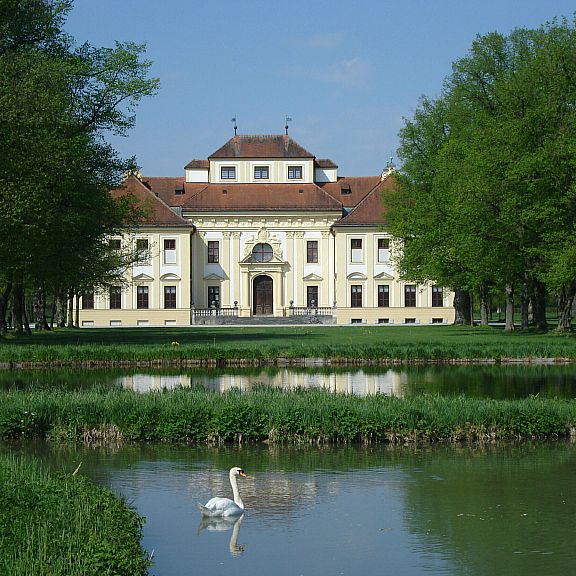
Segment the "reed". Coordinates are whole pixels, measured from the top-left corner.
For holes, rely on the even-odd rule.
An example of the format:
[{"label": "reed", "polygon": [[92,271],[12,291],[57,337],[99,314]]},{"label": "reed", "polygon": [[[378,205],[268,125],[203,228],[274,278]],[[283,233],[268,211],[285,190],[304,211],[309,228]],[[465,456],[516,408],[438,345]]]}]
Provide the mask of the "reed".
[{"label": "reed", "polygon": [[79,474],[50,472],[35,461],[10,454],[0,454],[0,521],[2,532],[0,539],[0,573],[12,576],[61,576],[75,574],[90,576],[140,576],[145,575],[150,564],[140,542],[143,519],[107,489],[97,487]]},{"label": "reed", "polygon": [[508,439],[569,437],[576,431],[576,400],[534,397],[512,400],[493,400],[460,396],[450,397],[426,395],[404,398],[381,395],[362,397],[333,393],[319,389],[303,389],[288,392],[261,386],[250,392],[231,391],[220,394],[200,387],[142,394],[121,389],[65,391],[5,391],[0,408],[0,438],[43,438],[89,442],[158,441],[206,443],[246,442],[307,443],[477,441]]}]

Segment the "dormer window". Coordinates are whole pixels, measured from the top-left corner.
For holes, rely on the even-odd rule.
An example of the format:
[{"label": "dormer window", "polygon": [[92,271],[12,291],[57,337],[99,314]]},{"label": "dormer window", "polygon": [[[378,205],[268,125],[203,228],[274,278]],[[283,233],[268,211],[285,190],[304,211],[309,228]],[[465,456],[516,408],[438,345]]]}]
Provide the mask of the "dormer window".
[{"label": "dormer window", "polygon": [[234,166],[222,166],[220,171],[221,173],[221,179],[223,180],[236,179],[236,167]]},{"label": "dormer window", "polygon": [[288,166],[288,179],[302,179],[302,166]]},{"label": "dormer window", "polygon": [[341,188],[341,194],[344,195],[348,195],[352,193],[350,185],[348,185],[346,186]]},{"label": "dormer window", "polygon": [[267,166],[255,166],[254,169],[254,178],[255,180],[262,179],[269,179],[269,167]]}]

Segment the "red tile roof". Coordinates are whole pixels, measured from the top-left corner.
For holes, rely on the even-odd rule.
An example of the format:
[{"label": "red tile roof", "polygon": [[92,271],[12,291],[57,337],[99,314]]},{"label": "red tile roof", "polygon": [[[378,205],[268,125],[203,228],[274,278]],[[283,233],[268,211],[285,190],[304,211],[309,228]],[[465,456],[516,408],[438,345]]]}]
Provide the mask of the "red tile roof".
[{"label": "red tile roof", "polygon": [[201,160],[196,159],[192,159],[185,167],[185,169],[208,169],[209,167],[209,162],[210,161],[201,159]]},{"label": "red tile roof", "polygon": [[330,182],[319,184],[325,191],[343,204],[346,208],[351,208],[357,205],[373,188],[379,184],[381,180],[379,176],[368,176],[366,177],[344,177],[338,178],[337,182]]},{"label": "red tile roof", "polygon": [[135,176],[129,176],[120,188],[111,191],[112,198],[119,198],[128,195],[132,195],[137,202],[139,207],[144,209],[144,215],[138,221],[136,225],[141,226],[165,226],[174,227],[179,226],[193,228],[193,224],[174,213],[166,203],[158,197],[141,181]]},{"label": "red tile roof", "polygon": [[338,167],[331,159],[316,159],[315,161],[315,165],[320,168],[334,169]]},{"label": "red tile roof", "polygon": [[284,135],[237,135],[232,138],[220,148],[208,157],[211,158],[314,158],[314,155],[309,152],[288,136]]},{"label": "red tile roof", "polygon": [[186,202],[189,198],[207,186],[207,183],[186,183],[184,177],[148,177],[144,176],[141,181],[155,194],[169,206],[180,206]]},{"label": "red tile roof", "polygon": [[277,210],[300,211],[342,211],[342,204],[315,184],[213,184],[208,184],[200,191],[193,195],[182,205],[183,209],[195,212],[218,211],[230,212],[247,211],[273,211]]},{"label": "red tile roof", "polygon": [[351,210],[347,216],[335,223],[335,226],[377,226],[386,224],[386,209],[382,202],[382,191],[395,185],[395,180],[393,176],[388,176],[385,180],[381,181]]}]

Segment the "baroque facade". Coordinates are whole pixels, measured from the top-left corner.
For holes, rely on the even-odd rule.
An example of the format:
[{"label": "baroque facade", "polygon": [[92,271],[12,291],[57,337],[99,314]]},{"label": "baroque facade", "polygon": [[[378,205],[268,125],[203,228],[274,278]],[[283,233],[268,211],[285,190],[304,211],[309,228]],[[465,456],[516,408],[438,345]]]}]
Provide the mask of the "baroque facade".
[{"label": "baroque facade", "polygon": [[392,256],[399,247],[386,230],[385,208],[381,200],[382,189],[395,184],[391,166],[378,176],[340,177],[335,162],[317,158],[287,135],[236,135],[205,160],[192,160],[185,168],[184,177],[129,177],[115,195],[132,194],[146,210],[140,225],[112,240],[119,247],[129,245],[143,255],[127,272],[125,284],[86,294],[81,299],[80,326],[165,326],[214,323],[247,323],[257,320],[354,324],[418,324],[451,323],[455,316],[449,291],[433,284],[419,285],[399,279]]}]

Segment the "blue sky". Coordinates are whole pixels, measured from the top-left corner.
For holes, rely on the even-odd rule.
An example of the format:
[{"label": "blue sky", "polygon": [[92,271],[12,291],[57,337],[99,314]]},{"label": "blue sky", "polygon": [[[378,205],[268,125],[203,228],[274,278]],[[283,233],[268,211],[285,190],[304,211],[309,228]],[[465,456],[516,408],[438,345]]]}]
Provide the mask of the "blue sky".
[{"label": "blue sky", "polygon": [[160,93],[142,102],[137,111],[137,124],[126,139],[110,139],[122,156],[136,156],[145,176],[180,176],[189,160],[206,158],[233,135],[232,117],[236,116],[239,134],[283,134],[286,115],[292,118],[289,134],[318,158],[330,158],[339,165],[339,175],[355,176],[379,174],[390,156],[396,157],[399,130],[405,117],[412,116],[421,96],[437,97],[454,60],[465,55],[476,35],[496,31],[506,34],[516,27],[537,27],[555,17],[573,17],[576,5],[572,0],[359,0],[350,3],[336,0],[295,0],[280,2],[272,0],[77,0],[65,28],[80,43],[86,40],[96,46],[113,46],[115,40],[147,43],[147,58],[154,62],[151,74],[161,79]]}]

